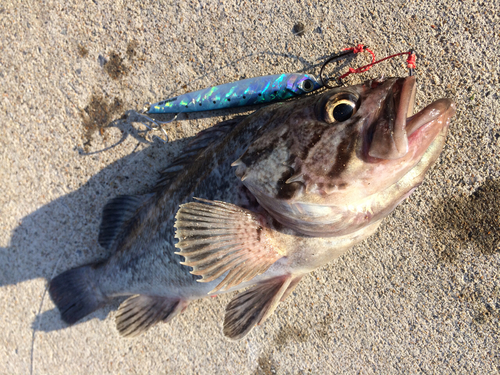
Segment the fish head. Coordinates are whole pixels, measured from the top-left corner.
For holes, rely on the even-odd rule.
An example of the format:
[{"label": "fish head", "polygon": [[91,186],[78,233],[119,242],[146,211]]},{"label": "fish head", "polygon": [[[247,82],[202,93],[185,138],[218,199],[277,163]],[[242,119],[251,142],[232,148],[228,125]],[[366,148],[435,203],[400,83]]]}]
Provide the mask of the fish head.
[{"label": "fish head", "polygon": [[421,183],[425,173],[437,158],[443,147],[450,119],[455,112],[455,105],[450,99],[439,99],[413,115],[416,85],[415,77],[370,80],[360,85],[336,88],[318,95],[283,104],[277,109],[272,117],[260,129],[251,145],[234,165],[238,165],[236,173],[259,202],[280,224],[307,235],[318,236],[333,236],[351,233],[386,216]]}]

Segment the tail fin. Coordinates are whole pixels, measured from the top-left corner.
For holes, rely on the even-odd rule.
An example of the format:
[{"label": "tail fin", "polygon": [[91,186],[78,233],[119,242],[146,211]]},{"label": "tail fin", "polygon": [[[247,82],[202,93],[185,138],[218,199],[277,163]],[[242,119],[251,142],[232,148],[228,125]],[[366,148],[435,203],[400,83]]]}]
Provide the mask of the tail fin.
[{"label": "tail fin", "polygon": [[52,299],[60,311],[62,320],[69,324],[73,324],[87,315],[104,305],[107,300],[106,296],[101,293],[98,286],[95,281],[96,277],[95,265],[87,265],[66,271],[51,280],[49,286],[49,293]]}]

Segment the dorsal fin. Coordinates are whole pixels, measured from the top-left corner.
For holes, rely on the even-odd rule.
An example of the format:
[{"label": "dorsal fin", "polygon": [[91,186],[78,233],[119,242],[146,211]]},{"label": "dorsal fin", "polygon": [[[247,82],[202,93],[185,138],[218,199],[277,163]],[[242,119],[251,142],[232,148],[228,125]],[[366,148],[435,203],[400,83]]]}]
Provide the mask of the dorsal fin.
[{"label": "dorsal fin", "polygon": [[214,145],[221,141],[233,128],[243,120],[247,116],[239,116],[232,119],[217,124],[198,133],[177,158],[165,169],[160,172],[160,177],[156,185],[153,190],[156,191],[166,189],[177,176],[179,171],[183,170],[185,166],[190,164],[199,154],[209,146]]},{"label": "dorsal fin", "polygon": [[153,194],[146,194],[144,195],[126,195],[118,196],[110,200],[105,206],[103,210],[102,219],[99,232],[98,241],[100,245],[106,249],[109,249],[126,222],[128,222]]}]

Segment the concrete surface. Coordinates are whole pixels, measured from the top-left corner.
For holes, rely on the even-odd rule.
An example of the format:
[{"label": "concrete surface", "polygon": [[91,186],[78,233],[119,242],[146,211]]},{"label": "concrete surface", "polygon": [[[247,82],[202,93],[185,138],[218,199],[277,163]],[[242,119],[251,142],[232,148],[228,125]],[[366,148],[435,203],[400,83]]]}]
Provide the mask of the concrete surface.
[{"label": "concrete surface", "polygon": [[[1,159],[0,180],[0,374],[88,374],[129,373],[207,374],[462,373],[499,374],[500,262],[499,235],[500,149],[499,53],[500,26],[499,1],[367,1],[269,1],[126,1],[96,0],[8,1],[0,2],[0,154]],[[104,256],[96,241],[101,208],[114,195],[140,192],[155,182],[157,172],[187,144],[184,139],[236,112],[192,116],[167,128],[172,142],[165,145],[133,132],[140,124],[113,123],[117,127],[103,128],[126,111],[163,98],[244,77],[299,71],[318,73],[322,58],[359,42],[369,45],[380,57],[414,48],[418,53],[418,108],[442,96],[455,98],[458,110],[443,154],[418,191],[385,220],[378,233],[337,261],[308,276],[267,322],[238,343],[226,341],[221,332],[224,308],[231,296],[197,301],[171,323],[158,326],[136,339],[120,339],[114,327],[116,305],[101,309],[71,328],[65,327],[46,292],[47,280],[62,271]],[[383,75],[406,75],[403,59],[396,59],[350,79],[351,83]],[[299,21],[304,24],[306,33],[300,37],[292,32]],[[364,54],[349,63],[354,66],[370,61]],[[111,146],[130,133],[120,145]]]}]

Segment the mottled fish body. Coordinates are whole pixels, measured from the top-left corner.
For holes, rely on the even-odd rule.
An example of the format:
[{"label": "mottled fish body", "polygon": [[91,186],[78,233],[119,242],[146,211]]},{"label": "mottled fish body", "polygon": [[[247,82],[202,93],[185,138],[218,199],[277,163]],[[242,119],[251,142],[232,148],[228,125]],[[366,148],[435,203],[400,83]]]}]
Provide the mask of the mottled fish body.
[{"label": "mottled fish body", "polygon": [[456,109],[449,99],[440,99],[412,116],[416,83],[414,77],[375,80],[347,88],[340,87],[318,95],[284,103],[275,103],[248,116],[221,123],[198,134],[180,156],[163,172],[157,185],[147,194],[116,197],[105,206],[98,241],[111,255],[106,261],[80,267],[65,272],[50,281],[49,292],[66,322],[72,324],[116,297],[129,296],[120,306],[116,318],[118,331],[125,336],[135,336],[161,321],[169,321],[193,300],[216,294],[249,287],[229,302],[224,321],[224,334],[231,339],[240,339],[270,315],[279,303],[289,295],[304,275],[334,259],[373,233],[384,218],[419,185],[443,147],[450,119]]},{"label": "mottled fish body", "polygon": [[314,91],[322,86],[314,77],[308,74],[293,73],[285,74],[264,76],[246,79],[207,88],[170,98],[151,105],[146,113],[151,114],[182,113],[223,109],[244,106],[269,103],[288,99]]}]

